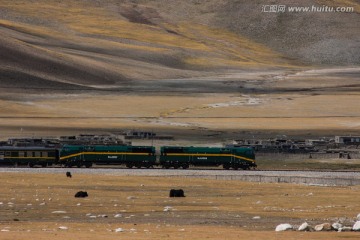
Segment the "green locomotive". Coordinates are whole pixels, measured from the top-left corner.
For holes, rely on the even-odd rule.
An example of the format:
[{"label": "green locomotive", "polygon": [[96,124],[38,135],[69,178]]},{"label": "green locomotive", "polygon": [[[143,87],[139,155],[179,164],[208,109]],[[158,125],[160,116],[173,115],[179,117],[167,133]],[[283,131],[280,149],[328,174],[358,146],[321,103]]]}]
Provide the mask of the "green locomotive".
[{"label": "green locomotive", "polygon": [[154,166],[156,161],[155,151],[155,147],[143,146],[123,146],[91,145],[87,146],[81,145],[66,145],[61,148],[60,159],[59,163],[64,166],[70,167],[75,166],[80,167],[84,166],[86,167],[90,167],[94,164],[101,165],[125,165],[129,168],[135,167],[139,168],[144,167],[149,168]]},{"label": "green locomotive", "polygon": [[157,162],[155,147],[149,146],[133,146],[111,145],[65,145],[60,147],[52,147],[40,146],[26,147],[0,146],[0,164],[11,165],[26,165],[30,167],[38,166],[45,167],[53,165],[59,165],[65,167],[90,167],[94,164],[99,165],[124,165],[129,168],[135,167],[140,168],[151,168],[158,165],[164,168],[182,168],[186,169],[192,166],[223,166],[224,169],[250,169],[256,167],[254,151],[250,148],[240,147],[227,147],[223,148],[215,147],[188,147],[166,146],[161,147],[160,151],[159,162]]},{"label": "green locomotive", "polygon": [[162,146],[160,154],[160,164],[164,168],[168,168],[172,167],[176,169],[177,168],[181,167],[185,169],[191,165],[196,166],[220,166],[222,165],[224,169],[245,169],[256,168],[255,157],[254,152],[251,148],[237,147],[222,148],[216,147],[186,147],[166,146]]}]

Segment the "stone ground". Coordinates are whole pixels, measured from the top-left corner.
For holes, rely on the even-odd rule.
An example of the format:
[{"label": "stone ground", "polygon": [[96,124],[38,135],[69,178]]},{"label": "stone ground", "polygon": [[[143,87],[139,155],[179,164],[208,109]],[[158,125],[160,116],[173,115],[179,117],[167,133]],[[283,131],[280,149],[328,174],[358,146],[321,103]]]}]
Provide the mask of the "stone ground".
[{"label": "stone ground", "polygon": [[[235,239],[243,238],[250,239],[358,239],[358,232],[274,232],[275,228],[278,224],[287,223],[298,226],[306,221],[313,226],[319,223],[340,221],[349,226],[353,225],[360,206],[358,200],[360,186],[344,187],[310,186],[304,185],[258,183],[202,179],[193,179],[177,177],[121,176],[73,173],[73,178],[65,178],[66,168],[63,173],[32,173],[10,172],[1,174],[0,186],[2,190],[0,194],[0,239],[22,239],[26,238],[49,239],[117,239],[121,238],[136,239]],[[169,198],[168,193],[171,188],[182,188],[185,192],[186,198]],[[80,190],[87,191],[90,197],[84,199],[74,198],[75,193]]]}]

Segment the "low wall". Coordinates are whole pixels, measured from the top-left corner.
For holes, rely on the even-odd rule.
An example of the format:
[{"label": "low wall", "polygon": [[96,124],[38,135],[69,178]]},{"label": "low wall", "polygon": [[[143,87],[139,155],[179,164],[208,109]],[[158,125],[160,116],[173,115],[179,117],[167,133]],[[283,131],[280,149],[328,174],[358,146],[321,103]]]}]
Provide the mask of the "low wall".
[{"label": "low wall", "polygon": [[[301,154],[281,153],[256,153],[256,159],[259,160],[298,160],[319,159],[347,159],[347,155],[346,154],[343,158],[339,158],[339,153],[315,153]],[[351,160],[352,159],[360,159],[360,154],[358,153],[350,153]]]}]

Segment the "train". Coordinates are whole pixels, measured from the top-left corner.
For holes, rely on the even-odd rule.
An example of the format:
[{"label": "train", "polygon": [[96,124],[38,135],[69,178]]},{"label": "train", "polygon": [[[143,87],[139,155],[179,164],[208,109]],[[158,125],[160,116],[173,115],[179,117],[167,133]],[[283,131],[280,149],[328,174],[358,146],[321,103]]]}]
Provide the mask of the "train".
[{"label": "train", "polygon": [[211,167],[222,167],[227,170],[232,169],[236,170],[241,169],[247,170],[256,168],[257,166],[253,149],[246,147],[212,147],[162,146],[157,154],[155,146],[134,146],[112,145],[64,145],[60,147],[54,147],[40,146],[32,147],[0,146],[0,165],[26,166],[31,167],[37,166],[42,167],[58,166],[65,167],[84,167],[88,168],[94,165],[121,165],[130,168],[148,168],[161,167],[167,169],[172,168],[176,169],[181,168],[186,169],[192,166]]},{"label": "train", "polygon": [[223,166],[223,168],[227,170],[231,168],[235,170],[240,169],[248,170],[257,166],[255,162],[255,156],[254,152],[251,148],[237,147],[226,148],[212,147],[183,147],[163,146],[160,150],[160,165],[165,168],[171,168],[169,167],[177,168],[181,167],[185,169],[190,166]]}]

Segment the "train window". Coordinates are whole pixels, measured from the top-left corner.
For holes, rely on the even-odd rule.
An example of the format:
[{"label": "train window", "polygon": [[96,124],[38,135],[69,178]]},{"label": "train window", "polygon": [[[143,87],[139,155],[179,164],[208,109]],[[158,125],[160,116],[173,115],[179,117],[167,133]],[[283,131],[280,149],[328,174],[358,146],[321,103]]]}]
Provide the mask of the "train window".
[{"label": "train window", "polygon": [[5,152],[5,156],[8,157],[12,156],[11,155],[11,152]]},{"label": "train window", "polygon": [[25,156],[25,152],[20,151],[19,153],[19,157],[24,157]]},{"label": "train window", "polygon": [[42,152],[42,157],[48,157],[48,152]]},{"label": "train window", "polygon": [[27,152],[27,157],[33,157],[33,153],[31,152]]},{"label": "train window", "polygon": [[34,152],[35,154],[34,153],[35,157],[41,157],[41,152]]}]

